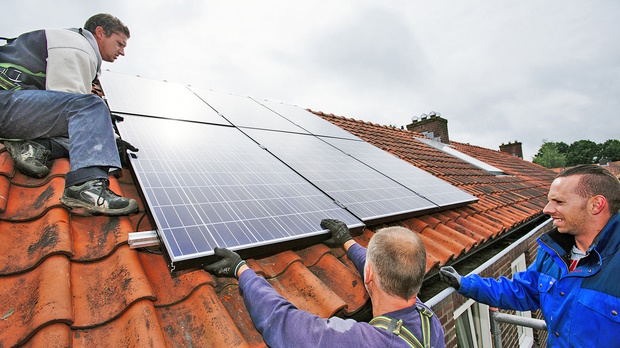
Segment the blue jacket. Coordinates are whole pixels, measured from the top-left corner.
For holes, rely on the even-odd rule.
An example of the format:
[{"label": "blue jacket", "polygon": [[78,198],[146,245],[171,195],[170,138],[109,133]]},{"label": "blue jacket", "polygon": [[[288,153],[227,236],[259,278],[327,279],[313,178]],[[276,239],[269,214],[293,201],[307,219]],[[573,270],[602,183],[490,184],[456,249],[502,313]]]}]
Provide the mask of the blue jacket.
[{"label": "blue jacket", "polygon": [[504,309],[512,309],[522,311],[541,309],[545,321],[549,332],[547,347],[620,347],[620,317],[620,213],[616,213],[608,222],[588,251],[587,256],[581,259],[576,269],[569,273],[568,266],[570,251],[574,243],[574,236],[560,233],[555,229],[539,238],[539,247],[536,261],[526,271],[515,274],[512,280],[502,277],[497,280],[471,275],[463,277],[459,293],[483,303]]},{"label": "blue jacket", "polygon": [[[242,273],[239,279],[239,285],[243,295],[245,303],[256,328],[262,335],[267,345],[273,347],[410,347],[403,339],[386,330],[372,326],[367,323],[336,317],[326,319],[298,309],[284,298],[263,278],[250,269]],[[420,316],[415,307],[420,306],[429,309],[418,299],[415,306],[384,314],[388,317],[403,320],[403,326],[410,330],[421,341],[421,325]],[[445,347],[443,327],[435,314],[431,318],[431,347]],[[348,251],[348,256],[362,275],[366,257],[366,249],[355,243]]]}]

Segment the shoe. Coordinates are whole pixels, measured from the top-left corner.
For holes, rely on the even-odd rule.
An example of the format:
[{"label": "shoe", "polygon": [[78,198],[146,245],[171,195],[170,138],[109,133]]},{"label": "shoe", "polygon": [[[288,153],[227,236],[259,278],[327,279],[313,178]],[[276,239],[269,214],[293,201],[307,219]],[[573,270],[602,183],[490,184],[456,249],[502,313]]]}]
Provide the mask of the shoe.
[{"label": "shoe", "polygon": [[50,173],[50,164],[48,159],[50,155],[50,151],[43,146],[34,142],[24,140],[22,141],[5,141],[4,144],[8,151],[11,155],[18,170],[25,175],[36,178],[42,178],[46,176]]},{"label": "shoe", "polygon": [[98,179],[88,181],[80,185],[71,186],[65,189],[60,200],[62,203],[71,208],[83,208],[93,214],[116,215],[126,215],[138,211],[138,204],[136,200],[119,196],[108,188],[109,182],[105,179]]}]

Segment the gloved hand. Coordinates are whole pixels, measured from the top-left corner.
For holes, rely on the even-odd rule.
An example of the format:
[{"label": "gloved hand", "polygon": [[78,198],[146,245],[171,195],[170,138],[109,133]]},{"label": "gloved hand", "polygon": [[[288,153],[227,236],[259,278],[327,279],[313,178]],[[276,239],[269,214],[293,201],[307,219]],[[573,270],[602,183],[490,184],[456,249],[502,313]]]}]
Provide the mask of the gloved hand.
[{"label": "gloved hand", "polygon": [[111,114],[111,119],[115,122],[122,122],[124,121],[124,117],[121,116],[116,114],[111,113],[110,116]]},{"label": "gloved hand", "polygon": [[460,288],[461,284],[461,277],[457,271],[452,267],[451,266],[447,266],[445,267],[441,267],[439,271],[440,280],[445,283],[454,288],[457,290]]},{"label": "gloved hand", "polygon": [[241,259],[241,258],[236,252],[223,248],[216,247],[214,250],[214,255],[221,257],[221,259],[211,264],[204,267],[205,270],[217,276],[221,276],[232,277],[237,278],[237,272],[242,265],[246,264],[246,261]]},{"label": "gloved hand", "polygon": [[138,152],[140,150],[134,146],[130,143],[124,140],[119,137],[116,137],[116,143],[120,159],[122,164],[127,166],[128,164],[129,166],[129,160],[127,150],[134,152]]},{"label": "gloved hand", "polygon": [[353,239],[350,233],[348,228],[345,223],[335,219],[323,219],[321,222],[321,226],[327,229],[331,232],[331,238],[324,241],[324,244],[331,247],[343,247],[346,242]]}]

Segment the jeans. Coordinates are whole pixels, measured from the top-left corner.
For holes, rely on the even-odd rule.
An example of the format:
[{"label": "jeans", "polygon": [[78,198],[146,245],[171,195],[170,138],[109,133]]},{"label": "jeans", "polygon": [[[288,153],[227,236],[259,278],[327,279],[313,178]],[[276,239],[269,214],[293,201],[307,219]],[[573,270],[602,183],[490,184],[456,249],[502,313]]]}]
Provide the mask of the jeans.
[{"label": "jeans", "polygon": [[[32,140],[39,138],[49,138],[62,145],[62,137],[69,137],[68,145],[70,165],[70,171],[65,178],[67,183],[77,183],[99,178],[107,178],[107,168],[121,168],[120,162],[109,111],[102,99],[95,95],[81,94],[42,90],[31,90],[9,91],[0,90],[0,138]],[[76,170],[79,178],[75,178]]]}]

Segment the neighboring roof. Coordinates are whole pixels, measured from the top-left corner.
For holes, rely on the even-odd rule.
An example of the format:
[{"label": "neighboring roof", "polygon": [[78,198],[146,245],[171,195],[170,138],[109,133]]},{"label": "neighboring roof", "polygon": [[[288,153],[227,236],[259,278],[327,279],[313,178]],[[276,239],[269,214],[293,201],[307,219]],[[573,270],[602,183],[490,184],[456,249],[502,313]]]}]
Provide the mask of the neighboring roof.
[{"label": "neighboring roof", "polygon": [[[131,250],[127,244],[128,233],[154,229],[145,213],[144,204],[128,169],[124,169],[119,180],[111,176],[111,189],[140,201],[140,213],[129,217],[87,217],[71,215],[59,202],[69,164],[66,159],[55,160],[50,176],[42,179],[28,178],[17,172],[7,151],[0,144],[0,348],[23,344],[30,346],[224,346],[228,347],[265,346],[262,338],[254,328],[234,280],[214,277],[201,270],[171,275],[162,255],[156,250]],[[321,113],[316,113],[326,120],[478,197],[479,201],[468,206],[403,220],[397,223],[419,233],[427,249],[427,273],[432,271],[510,229],[540,215],[546,202],[547,190],[555,174],[550,170],[503,153],[465,144],[452,142],[456,149],[502,169],[507,176],[494,176],[415,140],[412,132]],[[270,257],[248,260],[248,264],[297,307],[324,317],[336,315],[350,317],[360,310],[368,300],[362,281],[343,251],[318,244],[301,250],[280,250]],[[365,246],[378,227],[367,228],[355,239]]]}]

